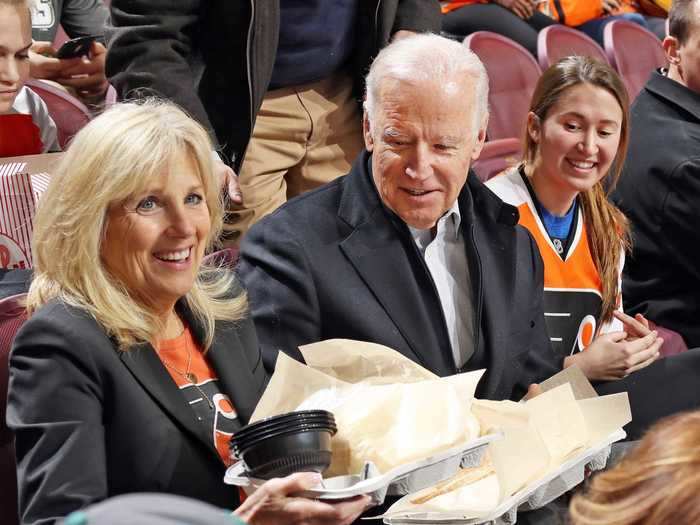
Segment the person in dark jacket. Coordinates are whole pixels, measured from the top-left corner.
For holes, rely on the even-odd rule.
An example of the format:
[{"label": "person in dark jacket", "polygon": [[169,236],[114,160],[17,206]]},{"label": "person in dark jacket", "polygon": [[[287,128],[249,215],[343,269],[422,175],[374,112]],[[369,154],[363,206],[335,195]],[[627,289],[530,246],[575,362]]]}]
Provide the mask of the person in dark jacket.
[{"label": "person in dark jacket", "polygon": [[700,237],[698,226],[700,190],[700,0],[676,0],[670,13],[670,34],[663,43],[669,62],[668,70],[654,72],[632,106],[630,143],[624,171],[613,198],[631,221],[634,250],[626,261],[623,277],[623,302],[627,311],[644,314],[651,321],[680,333],[689,347],[700,346]]},{"label": "person in dark jacket", "polygon": [[111,22],[107,74],[123,98],[132,95],[137,88],[148,88],[175,101],[215,134],[223,155],[240,175],[242,199],[229,207],[225,239],[235,245],[251,224],[289,198],[344,174],[361,148],[361,114],[355,100],[362,92],[362,79],[374,55],[391,40],[411,32],[440,31],[440,9],[436,0],[270,0],[245,2],[182,0],[175,3],[162,0],[114,0],[111,5]]},{"label": "person in dark jacket", "polygon": [[379,54],[368,75],[364,122],[366,152],[361,153],[349,175],[293,200],[253,227],[244,241],[239,271],[248,293],[265,360],[274,360],[279,349],[301,359],[297,346],[329,338],[359,339],[386,345],[441,376],[482,368],[488,369],[477,390],[477,396],[493,399],[518,399],[531,383],[547,378],[560,368],[549,345],[543,314],[543,265],[533,238],[518,223],[518,209],[502,202],[473,175],[468,175],[471,161],[478,156],[486,136],[488,84],[485,69],[477,57],[458,43],[435,35],[418,35],[391,44]]},{"label": "person in dark jacket", "polygon": [[11,354],[7,422],[15,434],[21,524],[49,525],[80,509],[112,497],[135,492],[158,492],[188,497],[231,510],[248,524],[292,523],[349,524],[370,502],[366,496],[333,504],[292,496],[321,482],[318,473],[299,473],[266,482],[242,502],[236,488],[224,483],[225,470],[233,461],[228,448],[232,435],[248,422],[267,381],[252,321],[247,317],[246,299],[230,271],[202,263],[204,251],[215,241],[223,214],[218,185],[212,170],[211,145],[206,131],[171,103],[115,104],[76,135],[52,179],[35,219],[34,277],[26,300],[30,316],[15,337]]}]

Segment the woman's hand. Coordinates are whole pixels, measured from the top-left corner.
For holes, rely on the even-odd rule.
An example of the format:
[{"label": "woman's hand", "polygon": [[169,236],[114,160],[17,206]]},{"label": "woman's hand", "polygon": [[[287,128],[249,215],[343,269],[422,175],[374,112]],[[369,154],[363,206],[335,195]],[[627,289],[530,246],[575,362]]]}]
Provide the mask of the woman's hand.
[{"label": "woman's hand", "polygon": [[529,19],[534,13],[536,9],[536,0],[493,0],[493,2],[511,11],[521,18],[524,19]]},{"label": "woman's hand", "polygon": [[649,365],[658,358],[663,339],[658,336],[657,332],[653,331],[642,337],[630,340],[625,332],[612,332],[596,337],[590,345],[582,351],[566,358],[564,364],[564,368],[576,364],[583,371],[587,378],[594,380],[614,380],[622,378]]},{"label": "woman's hand", "polygon": [[250,525],[257,525],[306,524],[310,525],[337,524],[342,525],[351,523],[370,505],[370,498],[366,495],[332,504],[291,495],[311,488],[319,484],[322,478],[319,474],[311,473],[297,473],[284,478],[272,479],[264,483],[235,510],[234,514]]},{"label": "woman's hand", "polygon": [[632,340],[647,336],[651,331],[648,320],[643,315],[639,313],[632,317],[618,310],[617,310],[612,313],[616,318],[622,322],[624,326],[624,330],[628,335],[627,340]]}]

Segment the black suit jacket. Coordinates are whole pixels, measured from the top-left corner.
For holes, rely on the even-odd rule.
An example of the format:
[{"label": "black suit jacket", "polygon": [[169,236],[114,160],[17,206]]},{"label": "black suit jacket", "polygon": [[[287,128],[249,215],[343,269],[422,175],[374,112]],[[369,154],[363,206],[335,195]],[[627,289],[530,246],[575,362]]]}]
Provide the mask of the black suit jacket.
[{"label": "black suit jacket", "polygon": [[[292,200],[254,226],[246,236],[242,246],[239,273],[248,290],[253,316],[266,359],[275,360],[278,349],[301,359],[297,346],[330,338],[346,338],[369,341],[389,346],[442,377],[457,372],[437,290],[406,225],[382,205],[371,178],[369,153],[362,153],[349,175]],[[536,245],[526,230],[518,225],[517,209],[501,201],[471,174],[459,198],[473,292],[476,351],[464,369],[488,368],[476,394],[482,397],[497,399],[521,397],[530,382],[542,380],[560,369],[551,351],[543,318],[543,265]]]},{"label": "black suit jacket", "polygon": [[655,71],[632,105],[630,142],[623,175],[613,196],[616,203],[630,219],[632,231],[632,253],[626,260],[623,276],[623,303],[627,312],[640,313],[659,324],[679,332],[690,347],[700,347],[700,230],[697,225],[700,214],[700,94]]},{"label": "black suit jacket", "polygon": [[[115,495],[131,492],[164,492],[192,497],[226,508],[235,508],[238,503],[237,490],[223,483],[225,467],[214,447],[212,436],[197,418],[149,343],[138,345],[125,352],[120,352],[98,323],[83,311],[53,300],[35,313],[19,332],[15,340],[10,360],[11,369],[7,421],[16,434],[21,520],[23,524],[51,523],[74,510]],[[246,320],[236,324],[218,323],[214,342],[206,357],[218,374],[221,391],[229,395],[243,423],[247,422],[263,390],[266,379],[252,321]],[[186,309],[180,309],[196,338],[202,340],[201,329]]]}]

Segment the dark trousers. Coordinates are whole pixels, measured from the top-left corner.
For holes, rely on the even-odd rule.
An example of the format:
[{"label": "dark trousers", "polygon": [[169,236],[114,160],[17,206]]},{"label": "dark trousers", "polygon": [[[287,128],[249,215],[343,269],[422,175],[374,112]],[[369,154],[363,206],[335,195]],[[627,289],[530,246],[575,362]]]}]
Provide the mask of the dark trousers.
[{"label": "dark trousers", "polygon": [[536,59],[537,55],[537,35],[540,30],[557,22],[537,10],[530,19],[524,20],[511,11],[497,4],[473,4],[458,8],[444,15],[442,21],[442,31],[462,38],[477,31],[489,31],[500,34],[515,41],[530,51]]},{"label": "dark trousers", "polygon": [[661,359],[621,380],[601,383],[594,385],[599,395],[604,395],[628,391],[632,414],[632,421],[625,428],[629,440],[638,440],[648,428],[661,418],[678,412],[700,408],[700,347],[683,353]]}]

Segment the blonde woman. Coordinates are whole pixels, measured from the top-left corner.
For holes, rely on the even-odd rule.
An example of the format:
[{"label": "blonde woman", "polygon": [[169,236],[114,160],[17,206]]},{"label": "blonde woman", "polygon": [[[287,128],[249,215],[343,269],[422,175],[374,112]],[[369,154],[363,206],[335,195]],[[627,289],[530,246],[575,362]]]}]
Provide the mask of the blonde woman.
[{"label": "blonde woman", "polygon": [[23,523],[50,523],[89,504],[128,492],[164,492],[186,496],[231,509],[251,524],[316,519],[322,523],[349,523],[366,505],[364,498],[335,506],[286,496],[318,482],[318,475],[302,474],[269,482],[240,506],[236,491],[223,483],[231,435],[247,422],[267,381],[252,323],[246,316],[246,296],[238,291],[231,273],[201,265],[202,257],[220,231],[223,214],[218,182],[212,172],[211,147],[206,131],[172,104],[153,102],[117,105],[90,123],[74,139],[46,193],[35,222],[34,247],[35,276],[28,295],[30,318],[18,334],[13,345],[7,419],[16,436],[21,519]]}]

